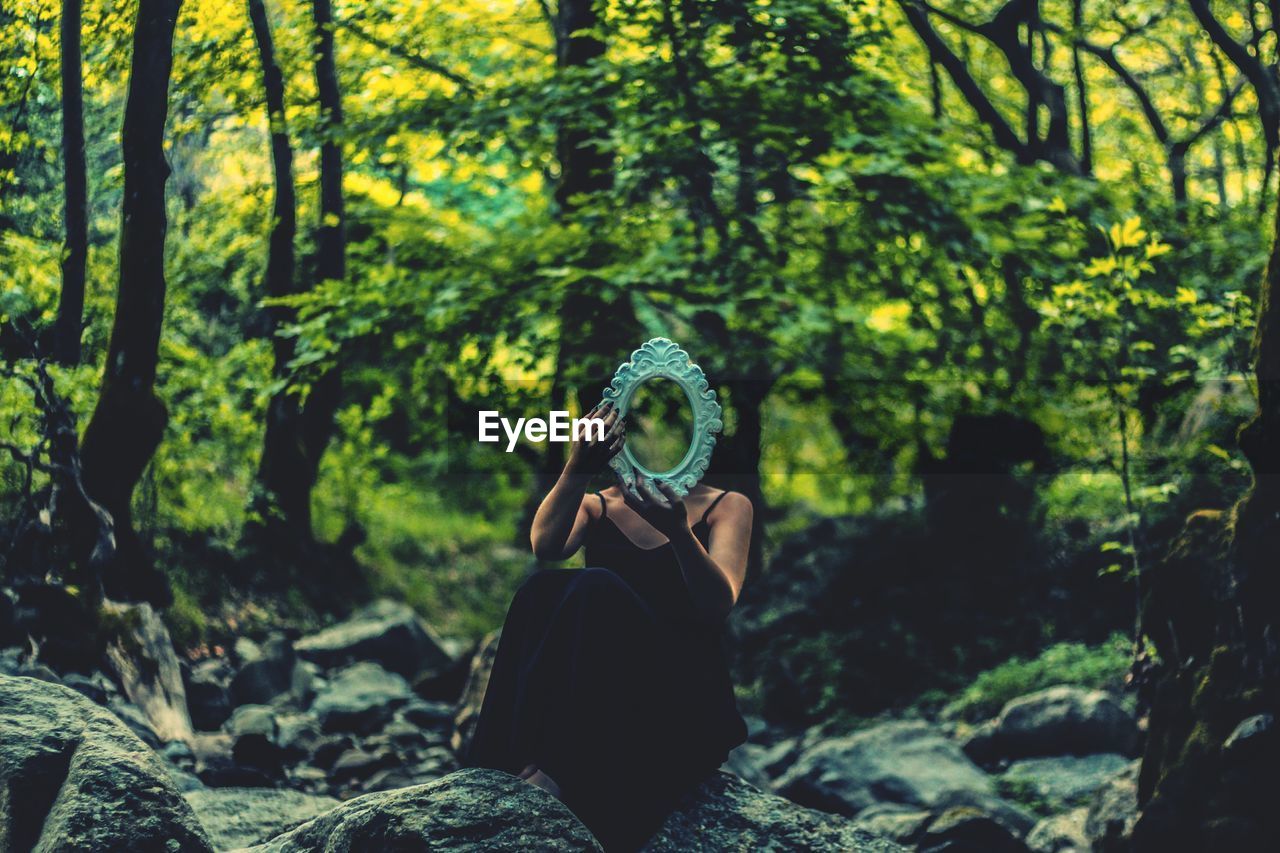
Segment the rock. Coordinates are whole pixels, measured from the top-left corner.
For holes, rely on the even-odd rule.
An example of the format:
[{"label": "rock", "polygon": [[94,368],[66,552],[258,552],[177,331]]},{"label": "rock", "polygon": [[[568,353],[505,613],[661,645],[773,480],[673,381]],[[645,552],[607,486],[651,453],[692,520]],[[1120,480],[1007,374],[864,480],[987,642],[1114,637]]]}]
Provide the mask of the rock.
[{"label": "rock", "polygon": [[1065,813],[1046,818],[1038,823],[1027,836],[1025,843],[1032,853],[1087,853],[1091,848],[1085,832],[1085,826],[1088,808],[1082,807]]},{"label": "rock", "polygon": [[1228,757],[1235,758],[1251,749],[1255,749],[1265,740],[1275,737],[1275,716],[1267,712],[1249,717],[1241,721],[1223,743],[1223,750]]},{"label": "rock", "polygon": [[297,714],[281,714],[276,717],[277,733],[277,744],[293,758],[299,759],[312,752],[321,737],[319,722],[312,713],[299,713]]},{"label": "rock", "polygon": [[382,727],[393,715],[395,710],[409,702],[413,694],[407,681],[399,675],[389,672],[376,663],[362,661],[334,674],[312,702],[311,710],[319,720],[324,731],[347,731],[371,733]]},{"label": "rock", "polygon": [[245,651],[250,656],[236,673],[230,684],[231,695],[235,704],[240,705],[248,703],[267,704],[278,696],[292,691],[296,659],[292,643],[282,633],[271,636],[260,648],[252,650],[246,646]]},{"label": "rock", "polygon": [[985,722],[975,727],[961,738],[961,748],[969,758],[979,765],[987,766],[993,763],[999,758],[998,749],[998,727],[997,720],[992,719]]},{"label": "rock", "polygon": [[220,850],[239,849],[266,841],[337,807],[340,802],[332,798],[293,791],[256,788],[219,788],[189,792],[184,796],[209,834],[215,847]]},{"label": "rock", "polygon": [[117,718],[71,689],[32,679],[0,676],[0,817],[0,845],[12,850],[105,851],[211,851],[208,837],[189,806],[169,778],[160,759]]},{"label": "rock", "polygon": [[238,737],[252,734],[275,739],[277,732],[277,727],[274,710],[270,706],[258,704],[248,704],[237,707],[224,727],[234,737]]},{"label": "rock", "polygon": [[107,709],[122,722],[138,737],[146,744],[154,749],[160,749],[164,743],[140,710],[123,698],[114,698],[108,701]]},{"label": "rock", "polygon": [[417,762],[374,772],[360,787],[365,791],[382,791],[422,784],[442,777],[457,770],[457,763],[451,751],[444,748],[428,750]]},{"label": "rock", "polygon": [[106,705],[111,697],[117,696],[117,689],[102,673],[94,672],[90,676],[72,672],[62,676],[60,681],[63,685],[75,690],[99,705]]},{"label": "rock", "polygon": [[[454,705],[458,702],[466,685],[470,672],[470,662],[476,649],[458,649],[456,657],[446,668],[423,671],[413,680],[413,687],[416,693],[425,700],[444,702]],[[445,652],[451,652],[446,643]]]},{"label": "rock", "polygon": [[210,731],[217,730],[229,717],[233,708],[230,689],[230,683],[234,673],[232,666],[224,657],[205,659],[191,666],[185,675],[185,682],[189,713],[194,727],[199,730]]},{"label": "rock", "polygon": [[992,793],[975,789],[955,789],[946,792],[940,796],[933,810],[935,814],[951,809],[961,808],[978,812],[996,821],[1012,835],[1022,839],[1035,825],[1036,817],[1026,810]]},{"label": "rock", "polygon": [[843,818],[803,808],[780,797],[763,792],[740,779],[725,773],[718,773],[700,787],[678,807],[643,848],[648,853],[687,853],[691,851],[779,851],[804,850],[816,853],[896,853],[903,850],[899,845],[877,836]]},{"label": "rock", "polygon": [[373,752],[358,748],[352,748],[341,754],[330,769],[330,778],[340,784],[349,784],[355,781],[366,779],[378,771],[389,768],[399,763],[397,756],[389,750],[381,750]]},{"label": "rock", "polygon": [[470,746],[471,738],[478,720],[501,635],[501,630],[490,633],[483,639],[470,664],[470,672],[454,718],[454,729],[451,739],[451,745],[455,753],[460,756],[465,756]]},{"label": "rock", "polygon": [[935,815],[930,812],[894,804],[879,804],[864,810],[859,815],[855,824],[875,834],[888,838],[900,844],[913,846]]},{"label": "rock", "polygon": [[1000,822],[979,810],[965,807],[947,809],[931,821],[923,836],[918,840],[916,849],[921,853],[1026,853],[1026,846]]},{"label": "rock", "polygon": [[404,789],[363,795],[251,849],[259,853],[299,853],[323,850],[327,853],[359,853],[370,850],[418,850],[483,851],[508,850],[568,851],[601,850],[589,832],[565,806],[548,794],[509,775],[494,770],[463,770],[430,783]]},{"label": "rock", "polygon": [[350,736],[343,734],[334,734],[323,737],[317,742],[313,751],[310,763],[328,771],[342,754],[353,747],[355,742]]},{"label": "rock", "polygon": [[960,748],[929,724],[912,722],[891,722],[820,743],[804,752],[794,765],[776,782],[776,791],[802,805],[849,816],[882,801],[932,808],[951,792],[964,790],[992,795],[993,781],[966,757]]},{"label": "rock", "polygon": [[279,745],[276,712],[269,705],[251,704],[238,707],[224,726],[233,737],[232,758],[236,765],[261,771],[272,777],[278,776],[281,768],[287,759],[286,751]]},{"label": "rock", "polygon": [[106,644],[104,657],[130,702],[138,708],[162,742],[193,739],[193,728],[189,715],[181,667],[168,631],[158,613],[148,604],[118,604],[107,601],[102,604],[101,615],[104,629],[110,638]]},{"label": "rock", "polygon": [[730,773],[759,788],[768,790],[771,786],[771,780],[759,760],[759,756],[764,751],[762,747],[749,743],[744,743],[731,751],[721,769]]},{"label": "rock", "polygon": [[1134,756],[1138,743],[1138,730],[1135,720],[1108,692],[1061,685],[1019,697],[1006,704],[997,719],[994,748],[1001,756],[1008,758],[1075,754],[1082,755],[1108,752]]},{"label": "rock", "polygon": [[1140,762],[1134,761],[1124,770],[1103,784],[1095,794],[1089,807],[1085,825],[1085,834],[1092,849],[1098,853],[1109,853],[1130,850],[1130,839],[1138,816],[1137,787]]},{"label": "rock", "polygon": [[1066,756],[1026,759],[1013,762],[997,781],[998,788],[1010,799],[1024,801],[1024,797],[1042,805],[1052,812],[1058,812],[1087,803],[1095,791],[1129,764],[1128,758],[1114,753],[1100,753],[1086,756]]},{"label": "rock", "polygon": [[300,656],[325,668],[330,668],[356,661],[374,661],[390,671],[409,678],[424,670],[444,670],[453,662],[429,627],[405,604],[383,598],[359,610],[346,620],[300,640],[294,646]]}]

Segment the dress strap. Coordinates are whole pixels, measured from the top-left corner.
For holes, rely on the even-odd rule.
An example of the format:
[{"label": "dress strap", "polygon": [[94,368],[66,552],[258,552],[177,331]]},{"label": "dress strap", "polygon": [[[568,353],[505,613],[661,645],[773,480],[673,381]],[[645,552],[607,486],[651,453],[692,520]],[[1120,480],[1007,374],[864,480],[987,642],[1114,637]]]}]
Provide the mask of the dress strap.
[{"label": "dress strap", "polygon": [[700,519],[700,522],[705,523],[708,516],[717,504],[726,496],[730,493],[730,490],[725,490],[710,503]]},{"label": "dress strap", "polygon": [[602,518],[607,518],[607,507],[606,502],[601,492],[597,491],[595,493],[600,500],[602,514]]}]

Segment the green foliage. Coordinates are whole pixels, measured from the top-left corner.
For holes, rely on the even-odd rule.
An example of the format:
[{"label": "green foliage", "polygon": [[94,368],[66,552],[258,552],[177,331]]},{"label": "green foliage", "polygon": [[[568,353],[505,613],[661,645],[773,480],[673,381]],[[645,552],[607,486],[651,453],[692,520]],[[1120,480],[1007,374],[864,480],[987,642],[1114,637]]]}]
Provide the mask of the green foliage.
[{"label": "green foliage", "polygon": [[1046,648],[1034,658],[1015,657],[1000,665],[982,673],[943,708],[943,716],[974,722],[994,716],[1009,701],[1021,695],[1059,684],[1070,684],[1093,688],[1117,689],[1121,687],[1132,658],[1132,642],[1118,632],[1106,642],[1093,646],[1075,642],[1057,643]]},{"label": "green foliage", "polygon": [[[1188,152],[1189,204],[1177,209],[1168,195],[1165,154],[1128,91],[1104,65],[1084,57],[1095,171],[1086,178],[1008,155],[948,80],[932,81],[926,53],[896,3],[834,0],[598,3],[604,55],[584,67],[558,67],[554,33],[539,3],[335,3],[349,245],[347,278],[269,304],[262,298],[273,181],[260,71],[243,5],[186,1],[177,32],[170,108],[167,293],[158,385],[170,422],[136,500],[137,522],[179,588],[172,624],[185,641],[278,618],[312,619],[299,599],[247,603],[209,567],[239,542],[261,446],[266,401],[284,386],[303,397],[325,368],[341,366],[346,393],[313,497],[317,528],[326,541],[360,531],[369,590],[406,598],[446,631],[473,638],[494,626],[530,558],[516,534],[543,450],[526,444],[509,456],[475,443],[471,411],[543,412],[556,391],[593,393],[637,341],[611,340],[581,361],[565,359],[582,327],[562,323],[587,296],[637,319],[638,335],[667,334],[693,353],[725,400],[726,440],[761,421],[759,470],[768,504],[769,546],[821,516],[917,506],[926,455],[942,456],[956,414],[1013,411],[1032,417],[1047,433],[1056,468],[1039,491],[1046,526],[1058,534],[1076,524],[1125,555],[1137,513],[1154,530],[1194,505],[1229,497],[1247,481],[1232,429],[1252,403],[1244,386],[1254,287],[1264,256],[1259,138],[1249,93]],[[62,240],[58,38],[54,6],[18,0],[2,12],[0,89],[0,358],[19,365],[56,313]],[[84,33],[90,243],[84,365],[56,376],[82,420],[92,408],[113,314],[121,186],[119,136],[135,3],[88,5]],[[1118,43],[1180,135],[1224,85],[1198,25],[1183,8],[1152,16],[1143,1],[1088,5],[1083,30],[1100,44]],[[283,79],[298,195],[298,288],[310,283],[314,258],[321,117],[316,104],[310,3],[268,2]],[[554,199],[566,127],[580,128],[611,162],[611,181],[560,210]],[[963,55],[1007,122],[1026,120],[1017,85],[1001,57],[978,45]],[[38,441],[29,394],[8,381],[0,386],[0,420],[22,448]],[[289,380],[273,376],[268,304],[297,310],[281,334],[297,342]],[[5,517],[24,487],[22,466],[0,460]],[[841,668],[815,645],[801,650],[815,682]],[[1044,4],[1054,44],[1071,25],[1064,4]],[[759,409],[736,397],[735,379],[764,388]],[[1058,49],[1045,70],[1079,96]],[[940,4],[981,18],[994,4]],[[1171,64],[1168,45],[1191,54]]]}]

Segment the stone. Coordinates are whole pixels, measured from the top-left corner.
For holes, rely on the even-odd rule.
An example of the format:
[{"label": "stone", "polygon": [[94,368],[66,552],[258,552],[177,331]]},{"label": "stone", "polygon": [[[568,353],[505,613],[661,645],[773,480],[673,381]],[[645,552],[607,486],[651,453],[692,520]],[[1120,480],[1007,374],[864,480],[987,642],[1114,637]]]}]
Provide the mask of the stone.
[{"label": "stone", "polygon": [[408,605],[388,599],[381,599],[357,611],[348,619],[299,640],[294,648],[301,657],[325,668],[331,668],[356,661],[374,661],[390,671],[409,679],[424,670],[444,670],[454,663],[439,639]]},{"label": "stone", "polygon": [[847,819],[801,807],[781,797],[763,792],[738,778],[721,771],[701,785],[669,816],[643,849],[647,853],[686,853],[690,851],[784,851],[804,850],[813,853],[901,853],[904,849],[892,841],[875,835]]},{"label": "stone", "polygon": [[745,781],[761,789],[768,789],[771,785],[771,780],[761,764],[760,755],[764,751],[762,747],[748,742],[740,745],[731,751],[721,769],[739,777]]},{"label": "stone", "polygon": [[1098,853],[1110,853],[1114,851],[1128,851],[1138,814],[1137,791],[1140,762],[1134,761],[1124,770],[1114,776],[1099,788],[1089,806],[1085,826],[1085,835],[1092,849]]},{"label": "stone", "polygon": [[931,812],[888,803],[873,806],[859,813],[856,824],[874,834],[885,837],[900,844],[913,846],[934,816]]},{"label": "stone", "polygon": [[1071,811],[1046,818],[1040,821],[1026,837],[1025,842],[1031,853],[1088,853],[1091,847],[1085,832],[1085,827],[1088,811],[1088,807],[1080,807]]},{"label": "stone", "polygon": [[13,850],[82,851],[128,850],[146,853],[176,850],[199,852],[212,850],[207,834],[168,775],[161,760],[117,718],[74,690],[34,679],[0,676],[0,846]]},{"label": "stone", "polygon": [[1131,756],[1136,754],[1139,736],[1136,721],[1111,694],[1100,690],[1091,690],[1069,685],[1059,685],[1019,697],[1007,703],[997,718],[994,749],[1000,756],[1011,759],[1026,757],[1112,752]]},{"label": "stone", "polygon": [[316,696],[311,708],[325,732],[342,731],[372,733],[378,730],[393,716],[395,711],[413,698],[410,686],[404,678],[372,662],[362,662],[350,666],[334,674]]},{"label": "stone", "polygon": [[293,678],[296,659],[292,643],[283,634],[275,634],[266,640],[249,659],[244,662],[231,681],[230,689],[233,702],[237,705],[250,703],[267,704],[280,695],[290,693],[293,688]]},{"label": "stone", "polygon": [[1006,826],[981,810],[965,807],[949,808],[933,819],[917,843],[916,850],[920,853],[1026,853],[1026,847]]},{"label": "stone", "polygon": [[181,667],[168,631],[158,612],[147,603],[125,604],[104,601],[101,608],[102,623],[108,638],[103,657],[130,702],[139,709],[162,743],[175,740],[191,741],[193,735]]},{"label": "stone", "polygon": [[997,786],[1008,798],[1021,801],[1026,796],[1054,813],[1086,804],[1095,792],[1108,780],[1127,767],[1129,761],[1125,756],[1114,753],[1101,753],[1087,756],[1060,756],[1026,759],[1013,762],[997,781]]},{"label": "stone", "polygon": [[399,763],[397,756],[388,750],[373,752],[358,748],[352,748],[341,754],[330,769],[330,778],[338,783],[349,783],[367,778],[377,771],[391,767]]},{"label": "stone", "polygon": [[323,850],[327,853],[361,853],[374,850],[427,850],[444,849],[466,853],[500,850],[577,851],[600,851],[599,845],[572,813],[556,798],[503,772],[470,768],[420,786],[363,795],[251,849],[257,853],[299,853]]},{"label": "stone", "polygon": [[225,725],[226,730],[235,737],[253,734],[274,738],[277,733],[276,714],[270,706],[257,704],[247,704],[236,708],[232,715]]},{"label": "stone", "polygon": [[64,674],[61,678],[61,684],[77,691],[99,705],[106,705],[111,697],[118,695],[116,688],[105,676],[97,672],[87,675],[72,672]]},{"label": "stone", "polygon": [[501,630],[486,635],[472,659],[469,674],[454,719],[454,727],[450,745],[458,756],[465,756],[470,746],[472,736],[479,717],[493,664],[501,636]]},{"label": "stone", "polygon": [[261,843],[329,811],[340,805],[336,799],[293,791],[258,788],[214,788],[185,793],[186,799],[208,832],[216,850],[229,850],[242,848]]},{"label": "stone", "polygon": [[193,726],[198,730],[210,731],[217,730],[229,717],[233,709],[229,684],[235,672],[227,658],[219,657],[205,659],[191,666],[185,673],[185,681],[188,707]]},{"label": "stone", "polygon": [[1246,718],[1237,725],[1223,743],[1223,751],[1230,757],[1234,758],[1252,748],[1256,748],[1263,740],[1275,738],[1275,719],[1273,714],[1263,713]]},{"label": "stone", "polygon": [[804,806],[849,816],[882,801],[932,809],[950,792],[965,790],[991,795],[994,789],[992,780],[967,758],[957,745],[928,723],[892,721],[842,737],[821,741],[809,749],[777,780],[775,789],[784,796]]}]

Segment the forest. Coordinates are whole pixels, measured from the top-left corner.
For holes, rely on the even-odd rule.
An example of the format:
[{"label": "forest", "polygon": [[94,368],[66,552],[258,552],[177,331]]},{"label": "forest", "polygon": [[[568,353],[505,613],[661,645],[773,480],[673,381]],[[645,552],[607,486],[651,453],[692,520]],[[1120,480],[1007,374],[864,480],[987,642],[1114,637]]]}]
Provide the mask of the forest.
[{"label": "forest", "polygon": [[539,562],[529,547],[533,513],[565,465],[565,443],[477,442],[478,412],[587,414],[633,349],[658,335],[678,342],[704,370],[724,412],[705,482],[746,494],[754,508],[747,578],[725,638],[748,740],[648,844],[651,850],[1065,851],[1269,850],[1280,844],[1272,771],[1280,759],[1280,243],[1280,4],[1273,0],[235,0],[0,0],[0,849],[189,849],[594,849],[590,833],[549,797],[460,766],[508,602]]}]

